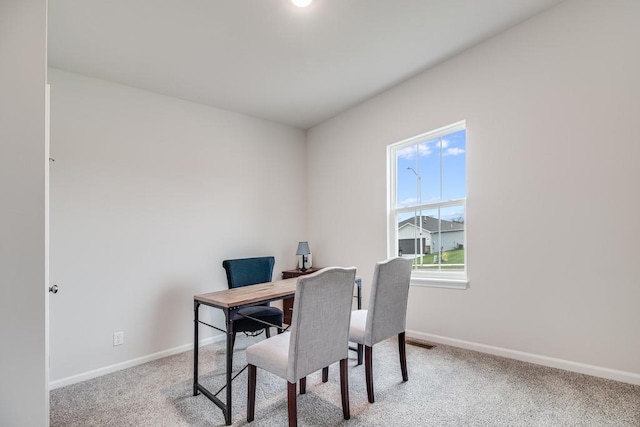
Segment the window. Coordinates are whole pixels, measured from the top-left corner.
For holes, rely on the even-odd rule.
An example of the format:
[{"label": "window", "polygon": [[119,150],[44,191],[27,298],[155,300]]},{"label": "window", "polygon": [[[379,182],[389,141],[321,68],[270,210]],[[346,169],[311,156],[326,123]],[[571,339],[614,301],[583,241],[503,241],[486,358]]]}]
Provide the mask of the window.
[{"label": "window", "polygon": [[466,258],[466,129],[463,121],[388,146],[389,176],[389,222],[388,247],[389,257],[398,256],[413,258],[412,284],[461,288],[467,288]]}]

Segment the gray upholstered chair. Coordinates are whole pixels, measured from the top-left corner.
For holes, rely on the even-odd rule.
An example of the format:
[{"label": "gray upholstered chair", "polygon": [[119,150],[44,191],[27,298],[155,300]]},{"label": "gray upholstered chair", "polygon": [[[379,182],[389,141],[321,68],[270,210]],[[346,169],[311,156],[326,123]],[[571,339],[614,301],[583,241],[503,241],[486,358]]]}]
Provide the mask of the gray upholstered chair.
[{"label": "gray upholstered chair", "polygon": [[352,313],[349,334],[349,341],[358,344],[358,354],[362,355],[362,345],[365,349],[365,370],[368,401],[374,403],[372,363],[372,345],[398,334],[398,340],[401,370],[404,382],[408,380],[406,361],[405,334],[407,302],[412,265],[412,259],[394,258],[376,264],[374,274],[368,310],[357,310]]},{"label": "gray upholstered chair", "polygon": [[299,278],[297,283],[292,318],[291,331],[270,338],[250,346],[246,350],[246,357],[248,365],[248,389],[247,422],[253,421],[255,409],[256,367],[270,372],[288,381],[288,408],[289,426],[297,426],[297,403],[296,390],[297,382],[300,381],[300,395],[306,392],[306,376],[340,360],[341,394],[344,420],[350,418],[348,391],[348,335],[351,312],[352,296],[356,269],[332,267]]}]

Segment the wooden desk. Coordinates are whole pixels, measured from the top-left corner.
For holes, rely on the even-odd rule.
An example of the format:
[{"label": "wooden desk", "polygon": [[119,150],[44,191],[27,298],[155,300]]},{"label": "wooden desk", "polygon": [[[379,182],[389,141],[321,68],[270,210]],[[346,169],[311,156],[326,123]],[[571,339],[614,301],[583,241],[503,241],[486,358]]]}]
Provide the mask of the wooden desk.
[{"label": "wooden desk", "polygon": [[[237,311],[243,308],[280,299],[290,298],[292,302],[297,283],[296,277],[273,282],[217,291],[194,296],[194,362],[193,395],[197,396],[200,391],[223,411],[226,425],[230,425],[232,417],[232,391],[233,349],[233,320]],[[226,334],[226,385],[217,392],[213,394],[198,382],[199,323],[201,323],[220,331]],[[206,323],[199,320],[199,312],[200,304],[224,310],[226,330]],[[361,279],[356,277],[358,308],[361,308]],[[226,388],[226,403],[219,399],[216,395]]]},{"label": "wooden desk", "polygon": [[[232,384],[233,354],[233,319],[236,312],[242,308],[276,300],[295,295],[297,279],[293,278],[285,280],[207,293],[194,296],[194,369],[193,392],[195,397],[200,391],[223,411],[226,425],[230,425],[232,417]],[[202,385],[198,383],[198,333],[200,322],[226,334],[226,385],[216,393],[212,393]],[[205,305],[223,310],[225,317],[226,330],[208,324],[199,320],[199,305]],[[226,402],[222,402],[216,395],[226,387]]]},{"label": "wooden desk", "polygon": [[303,272],[302,270],[296,269],[282,271],[282,279],[296,278],[302,275],[305,275],[313,273],[318,271],[322,268],[310,268]]},{"label": "wooden desk", "polygon": [[223,309],[230,309],[254,305],[280,299],[295,294],[297,280],[293,279],[283,280],[272,282],[223,290],[194,296],[194,301],[198,301],[203,304]]}]

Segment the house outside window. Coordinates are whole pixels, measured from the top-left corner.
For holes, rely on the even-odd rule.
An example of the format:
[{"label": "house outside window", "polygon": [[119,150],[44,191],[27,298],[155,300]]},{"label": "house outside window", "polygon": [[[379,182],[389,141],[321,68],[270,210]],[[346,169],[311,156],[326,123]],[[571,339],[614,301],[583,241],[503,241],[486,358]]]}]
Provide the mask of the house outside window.
[{"label": "house outside window", "polygon": [[412,284],[443,287],[466,288],[468,284],[466,264],[466,123],[462,121],[388,146],[389,175],[388,244],[389,257],[400,256],[413,259]]}]

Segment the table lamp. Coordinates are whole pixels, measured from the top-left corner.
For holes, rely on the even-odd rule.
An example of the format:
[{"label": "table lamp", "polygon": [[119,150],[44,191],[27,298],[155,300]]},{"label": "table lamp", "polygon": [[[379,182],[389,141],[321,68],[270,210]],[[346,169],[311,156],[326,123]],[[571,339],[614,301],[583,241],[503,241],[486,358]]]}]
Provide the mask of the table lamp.
[{"label": "table lamp", "polygon": [[299,242],[298,245],[296,255],[301,255],[302,257],[302,266],[301,271],[304,272],[307,270],[305,266],[306,264],[306,255],[310,255],[310,250],[309,245],[307,241],[302,241],[304,242]]}]

